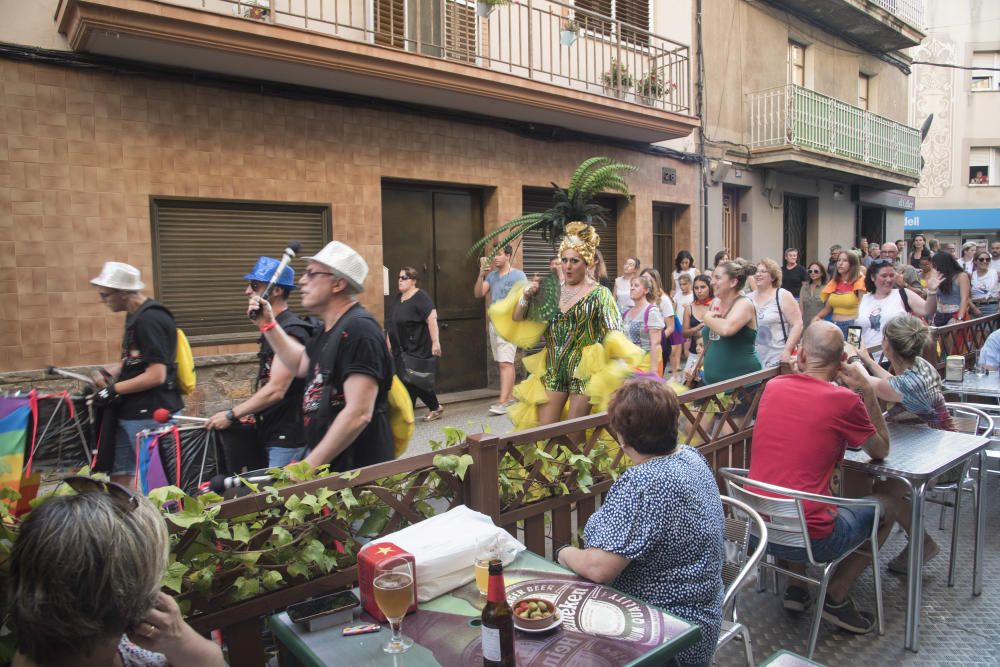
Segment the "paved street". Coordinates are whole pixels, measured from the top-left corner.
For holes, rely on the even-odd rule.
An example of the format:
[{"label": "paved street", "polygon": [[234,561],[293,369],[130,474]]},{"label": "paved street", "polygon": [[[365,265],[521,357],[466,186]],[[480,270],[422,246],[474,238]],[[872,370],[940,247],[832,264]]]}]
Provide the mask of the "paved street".
[{"label": "paved street", "polygon": [[496,401],[496,395],[491,391],[486,398],[475,398],[471,400],[462,400],[469,394],[480,394],[484,392],[468,392],[463,394],[443,395],[438,397],[445,409],[442,419],[432,422],[423,422],[422,418],[427,414],[427,410],[420,402],[415,412],[415,432],[404,458],[431,451],[430,444],[432,440],[444,442],[443,427],[459,428],[469,434],[487,431],[498,434],[507,433],[514,430],[507,416],[492,415],[488,411],[489,406]]}]

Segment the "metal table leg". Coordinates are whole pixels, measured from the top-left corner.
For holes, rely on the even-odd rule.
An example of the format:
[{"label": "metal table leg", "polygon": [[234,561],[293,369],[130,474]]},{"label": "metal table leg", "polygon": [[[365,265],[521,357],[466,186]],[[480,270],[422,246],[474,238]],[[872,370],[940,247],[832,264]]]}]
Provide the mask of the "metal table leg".
[{"label": "metal table leg", "polygon": [[923,535],[923,517],[924,499],[927,481],[911,482],[911,522],[907,584],[907,598],[905,647],[914,652],[919,651],[919,620],[922,601]]},{"label": "metal table leg", "polygon": [[985,530],[985,516],[987,468],[988,459],[985,448],[979,451],[979,473],[977,481],[976,526],[973,578],[973,596],[979,596],[982,592],[983,537]]}]

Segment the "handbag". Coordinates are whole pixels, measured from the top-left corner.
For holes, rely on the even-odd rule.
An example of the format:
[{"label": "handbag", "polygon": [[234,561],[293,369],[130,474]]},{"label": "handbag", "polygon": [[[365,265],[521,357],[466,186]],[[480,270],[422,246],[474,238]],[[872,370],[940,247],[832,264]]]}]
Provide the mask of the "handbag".
[{"label": "handbag", "polygon": [[436,377],[437,363],[437,357],[424,358],[418,357],[403,350],[400,354],[401,366],[401,378],[405,383],[426,391],[433,391]]}]

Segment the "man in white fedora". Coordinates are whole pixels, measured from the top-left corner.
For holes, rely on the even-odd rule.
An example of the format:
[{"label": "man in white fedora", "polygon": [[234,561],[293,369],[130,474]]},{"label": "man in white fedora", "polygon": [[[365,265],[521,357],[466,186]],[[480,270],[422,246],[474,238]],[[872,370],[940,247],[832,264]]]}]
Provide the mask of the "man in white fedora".
[{"label": "man in white fedora", "polygon": [[162,304],[141,294],[144,285],[138,269],[128,264],[117,262],[106,262],[98,276],[90,281],[96,288],[101,299],[112,312],[126,312],[125,327],[119,364],[108,366],[105,374],[95,373],[91,376],[99,389],[97,401],[114,410],[117,424],[113,432],[113,461],[110,446],[99,448],[97,471],[110,472],[112,481],[128,486],[133,484],[136,465],[136,435],[141,430],[161,426],[153,418],[154,411],[163,408],[173,413],[183,409],[183,402],[176,384],[176,365],[177,327],[172,315]]},{"label": "man in white fedora", "polygon": [[299,281],[303,306],[324,320],[324,330],[305,346],[287,334],[274,318],[269,304],[255,294],[249,298],[249,312],[261,311],[257,321],[264,336],[283,364],[306,381],[303,403],[303,415],[308,453],[304,460],[314,466],[329,463],[333,471],[345,471],[389,460],[394,457],[394,445],[387,414],[387,398],[393,376],[393,367],[384,332],[371,315],[357,303],[368,273],[368,266],[358,253],[344,243],[333,241],[315,255],[305,258],[307,266]]}]

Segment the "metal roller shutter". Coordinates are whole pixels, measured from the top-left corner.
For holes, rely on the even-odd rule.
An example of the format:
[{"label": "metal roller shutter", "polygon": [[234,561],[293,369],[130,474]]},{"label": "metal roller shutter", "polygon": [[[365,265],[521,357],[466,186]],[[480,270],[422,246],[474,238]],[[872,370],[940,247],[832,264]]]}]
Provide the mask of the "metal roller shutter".
[{"label": "metal roller shutter", "polygon": [[[161,198],[151,201],[152,238],[155,296],[168,307],[193,343],[210,344],[255,340],[258,335],[247,322],[242,294],[245,284],[244,278],[261,254],[279,259],[289,240],[298,240],[301,244],[300,257],[316,254],[331,238],[329,206]],[[296,289],[291,295],[289,306],[298,313],[303,313],[299,293]],[[301,274],[303,263],[299,260],[292,264],[297,276]]]},{"label": "metal roller shutter", "polygon": [[[597,196],[596,201],[610,211],[606,227],[599,224],[596,227],[600,239],[599,248],[604,258],[609,275],[612,280],[617,276],[617,269],[619,265],[617,251],[617,198],[609,195]],[[529,277],[536,272],[543,273],[549,270],[549,261],[557,254],[550,241],[545,241],[537,230],[523,236],[523,270]],[[523,191],[522,212],[527,213],[541,212],[551,207],[553,190],[549,189],[525,188]]]}]

